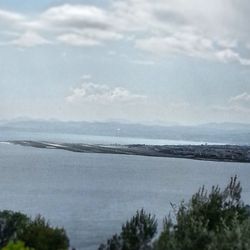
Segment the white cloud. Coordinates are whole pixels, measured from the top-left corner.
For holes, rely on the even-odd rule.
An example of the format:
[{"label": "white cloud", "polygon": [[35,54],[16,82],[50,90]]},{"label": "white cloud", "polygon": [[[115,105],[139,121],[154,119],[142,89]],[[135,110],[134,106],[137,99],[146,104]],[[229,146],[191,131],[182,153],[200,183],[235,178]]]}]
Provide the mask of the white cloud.
[{"label": "white cloud", "polygon": [[62,42],[62,43],[73,46],[90,46],[99,45],[110,40],[117,40],[123,37],[121,33],[116,30],[116,22],[112,19],[113,15],[105,10],[103,9],[88,5],[74,5],[66,4],[64,5],[56,6],[48,9],[39,15],[31,18],[25,17],[16,13],[0,10],[0,20],[4,25],[3,30],[9,31],[10,27],[14,31],[21,33],[20,38],[19,38],[9,44],[21,46],[28,44],[30,46],[39,45],[47,43],[46,39],[42,38],[38,33],[46,34],[46,36],[51,38],[54,41]]},{"label": "white cloud", "polygon": [[[176,31],[191,30],[204,35],[205,34],[210,37],[223,37],[225,38],[239,36],[240,27],[246,30],[249,17],[244,5],[249,6],[245,0],[241,0],[236,2],[232,0],[212,0],[208,1],[192,0],[187,1],[185,0],[157,0],[153,1],[145,0],[121,0],[119,1],[114,1],[114,6],[115,12],[121,19],[126,20],[123,25],[127,24],[127,29],[138,29],[151,32],[151,33],[166,32],[164,33]],[[132,22],[135,25],[131,25]]]},{"label": "white cloud", "polygon": [[163,56],[167,54],[182,54],[187,56],[200,58],[204,59],[215,60],[225,63],[236,62],[242,64],[240,65],[249,66],[250,64],[250,59],[242,57],[238,52],[234,51],[231,47],[236,46],[236,45],[230,43],[226,49],[220,46],[228,44],[225,42],[219,43],[204,37],[198,36],[196,34],[180,33],[176,33],[171,36],[165,37],[153,37],[141,39],[138,39],[135,44],[136,47],[141,49],[158,55]]},{"label": "white cloud", "polygon": [[14,22],[16,23],[17,22],[24,21],[25,19],[25,17],[24,16],[17,13],[4,10],[0,9],[0,21],[1,23],[5,22],[10,24]]},{"label": "white cloud", "polygon": [[116,87],[112,88],[106,85],[94,84],[96,83],[88,82],[83,82],[80,87],[75,88],[71,90],[71,94],[70,95],[66,97],[66,100],[71,103],[80,102],[93,102],[96,104],[98,103],[103,104],[124,103],[142,101],[146,99],[146,96],[131,93],[130,91],[124,88],[120,87]]},{"label": "white cloud", "polygon": [[[237,1],[231,0],[212,0],[208,1],[192,0],[157,0],[153,1],[145,0],[111,0],[109,6],[103,7],[98,7],[91,5],[80,4],[76,5],[70,4],[65,4],[51,7],[43,12],[32,17],[4,10],[0,10],[0,20],[4,25],[6,31],[17,31],[23,34],[17,41],[11,43],[15,45],[29,44],[28,40],[33,41],[32,45],[40,45],[49,42],[37,34],[42,34],[54,41],[71,46],[95,46],[104,44],[110,41],[116,41],[122,39],[124,43],[134,43],[136,48],[159,55],[164,56],[171,54],[180,54],[210,60],[216,60],[223,63],[236,62],[246,66],[250,66],[250,58],[248,58],[246,51],[249,46],[250,34],[248,31],[250,5],[247,0],[241,0]],[[28,32],[33,32],[32,36]]]},{"label": "white cloud", "polygon": [[203,37],[199,37],[193,34],[176,33],[171,36],[163,37],[153,37],[142,39],[137,39],[135,47],[154,53],[161,55],[165,53],[178,53],[185,54],[191,56],[208,57],[213,50],[214,50],[212,41]]},{"label": "white cloud", "polygon": [[73,29],[77,28],[82,29],[84,26],[89,28],[91,27],[94,29],[103,29],[108,28],[109,24],[109,18],[107,12],[102,9],[93,6],[83,5],[74,5],[66,4],[64,5],[58,6],[50,8],[41,15],[41,19],[43,23],[46,23],[58,28],[73,28]]},{"label": "white cloud", "polygon": [[229,102],[232,104],[234,104],[242,106],[247,106],[250,110],[250,94],[246,93],[248,92],[243,92],[245,93],[242,93],[236,96],[230,98]]},{"label": "white cloud", "polygon": [[11,41],[11,44],[21,47],[31,47],[41,45],[50,44],[51,42],[44,38],[40,35],[39,34],[32,31],[27,31],[27,32],[23,34],[19,37]]},{"label": "white cloud", "polygon": [[81,36],[76,34],[71,33],[69,34],[64,34],[60,35],[57,37],[58,41],[62,42],[69,45],[76,46],[94,46],[102,44],[100,42],[100,41],[93,39]]},{"label": "white cloud", "polygon": [[82,32],[69,33],[65,33],[57,37],[58,41],[60,41],[69,45],[78,46],[90,46],[101,45],[104,41],[109,40],[117,40],[121,38],[122,36],[118,34],[113,32],[109,32],[103,31],[94,32],[91,30],[86,30]]},{"label": "white cloud", "polygon": [[243,65],[248,66],[250,65],[250,59],[246,59],[241,57],[238,53],[230,49],[226,49],[224,50],[218,51],[216,54],[216,56],[218,59],[219,60],[226,63],[229,62],[237,62]]},{"label": "white cloud", "polygon": [[92,6],[86,5],[75,5],[65,4],[65,5],[53,7],[41,14],[39,24],[37,26],[44,29],[48,29],[53,31],[58,40],[69,45],[76,46],[92,46],[99,45],[106,41],[111,40],[117,40],[122,38],[122,35],[115,28],[111,13],[109,13],[103,9]]},{"label": "white cloud", "polygon": [[230,121],[246,122],[247,120],[249,123],[250,111],[250,95],[246,92],[237,95],[230,98],[229,99],[227,103],[220,105],[216,105],[212,106],[211,110],[219,115],[218,119],[222,119]]},{"label": "white cloud", "polygon": [[114,5],[115,12],[120,19],[126,20],[122,22],[124,30],[136,31],[137,33],[141,32],[142,36],[136,36],[135,46],[140,49],[159,55],[164,56],[170,54],[180,54],[227,63],[228,62],[237,62],[243,65],[249,65],[250,60],[244,54],[244,48],[241,48],[241,55],[239,52],[239,41],[243,44],[250,40],[250,36],[247,29],[250,19],[246,9],[250,10],[250,5],[245,0],[241,0],[236,2],[232,0],[223,0],[219,1],[213,0],[209,1],[191,0],[171,0],[167,1],[163,0],[147,1],[149,0],[127,0],[125,1],[116,1]]}]

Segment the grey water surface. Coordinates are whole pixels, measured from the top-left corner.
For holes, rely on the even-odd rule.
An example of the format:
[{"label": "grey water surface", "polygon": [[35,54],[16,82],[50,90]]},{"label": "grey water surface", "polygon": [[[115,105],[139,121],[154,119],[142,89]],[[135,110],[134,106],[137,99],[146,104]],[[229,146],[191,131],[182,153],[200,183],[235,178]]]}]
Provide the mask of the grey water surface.
[{"label": "grey water surface", "polygon": [[119,231],[122,224],[134,214],[137,209],[143,208],[157,216],[161,226],[162,220],[171,210],[170,202],[178,203],[183,199],[187,200],[202,185],[209,187],[214,184],[225,185],[231,176],[237,174],[243,186],[243,198],[246,203],[250,203],[250,164],[201,161],[182,159],[159,158],[135,156],[74,153],[61,150],[31,148],[4,143],[0,143],[0,209],[9,209],[26,213],[32,216],[42,213],[52,224],[65,228],[71,240],[71,246],[81,250],[94,250],[111,235]]}]

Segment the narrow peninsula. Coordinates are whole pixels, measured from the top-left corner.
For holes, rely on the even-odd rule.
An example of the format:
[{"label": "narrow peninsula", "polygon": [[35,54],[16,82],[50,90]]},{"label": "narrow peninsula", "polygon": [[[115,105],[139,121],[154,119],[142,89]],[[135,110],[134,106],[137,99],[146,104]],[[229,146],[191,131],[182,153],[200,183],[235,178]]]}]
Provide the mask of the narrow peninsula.
[{"label": "narrow peninsula", "polygon": [[114,144],[110,145],[96,144],[70,143],[61,143],[42,141],[35,141],[17,140],[8,142],[17,145],[48,149],[58,149],[70,151],[74,152],[87,153],[117,154],[132,155],[136,155],[158,157],[184,158],[188,159],[203,160],[215,161],[238,162],[246,162],[250,163],[250,146],[230,145],[150,145],[138,144],[126,145]]}]

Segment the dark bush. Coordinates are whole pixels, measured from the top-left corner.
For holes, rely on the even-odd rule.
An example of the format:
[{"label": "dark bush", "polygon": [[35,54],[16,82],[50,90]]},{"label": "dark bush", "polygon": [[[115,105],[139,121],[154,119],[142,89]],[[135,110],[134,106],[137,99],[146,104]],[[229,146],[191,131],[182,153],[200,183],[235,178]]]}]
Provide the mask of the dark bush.
[{"label": "dark bush", "polygon": [[[249,214],[245,206],[241,200],[241,194],[242,188],[236,177],[234,177],[222,192],[219,187],[213,187],[209,194],[203,187],[197,193],[193,195],[190,201],[186,204],[182,202],[175,214],[176,223],[173,223],[170,217],[165,220],[163,231],[155,244],[155,249],[160,250],[208,250],[212,249],[219,250],[239,250],[250,249],[250,227]],[[248,245],[248,249],[244,247]]]},{"label": "dark bush", "polygon": [[99,248],[99,250],[144,250],[151,249],[151,242],[157,231],[157,223],[155,219],[155,216],[151,216],[151,214],[146,214],[143,209],[136,212],[136,216],[133,216],[131,220],[126,222],[122,227],[122,231],[121,231],[120,235],[115,235],[107,241],[106,245],[102,244]]},{"label": "dark bush", "polygon": [[33,248],[36,250],[64,250],[68,249],[69,245],[69,241],[64,229],[51,227],[48,222],[46,222],[44,218],[40,216],[37,217],[33,220],[22,213],[9,211],[2,211],[0,214],[0,248],[4,247],[10,242],[21,241],[29,248]]},{"label": "dark bush", "polygon": [[30,219],[25,215],[21,213],[5,210],[0,212],[0,247],[2,247],[6,245],[10,240],[16,240],[30,222]]},{"label": "dark bush", "polygon": [[212,187],[211,192],[207,192],[203,186],[196,194],[195,193],[187,204],[183,202],[178,206],[172,205],[174,214],[174,219],[170,215],[164,220],[163,229],[158,238],[154,242],[152,247],[152,240],[156,234],[157,224],[154,217],[149,216],[142,210],[138,213],[122,227],[122,231],[119,235],[115,235],[104,244],[100,246],[99,250],[139,250],[143,249],[166,250],[250,250],[250,207],[244,205],[241,199],[242,188],[235,175],[230,181],[223,191],[217,186]]},{"label": "dark bush", "polygon": [[69,240],[64,229],[56,228],[51,227],[45,220],[42,216],[38,216],[26,226],[22,233],[18,236],[19,240],[23,241],[27,246],[35,249],[36,250],[64,250],[68,249],[69,245]]}]

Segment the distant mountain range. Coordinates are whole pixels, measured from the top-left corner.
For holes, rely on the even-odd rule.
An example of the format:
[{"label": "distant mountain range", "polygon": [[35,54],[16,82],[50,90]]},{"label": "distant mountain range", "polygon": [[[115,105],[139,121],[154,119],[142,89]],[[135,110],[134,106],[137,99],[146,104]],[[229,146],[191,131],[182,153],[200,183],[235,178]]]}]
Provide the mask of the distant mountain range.
[{"label": "distant mountain range", "polygon": [[17,120],[3,121],[5,120],[0,121],[0,131],[9,133],[14,132],[35,132],[58,133],[77,134],[92,135],[109,136],[132,137],[155,139],[183,140],[221,143],[236,144],[250,144],[250,124],[232,123],[211,123],[194,126],[188,126],[174,125],[164,126],[150,125],[134,124],[115,122],[85,122],[67,121],[67,122],[55,120],[31,120],[15,119]]}]

